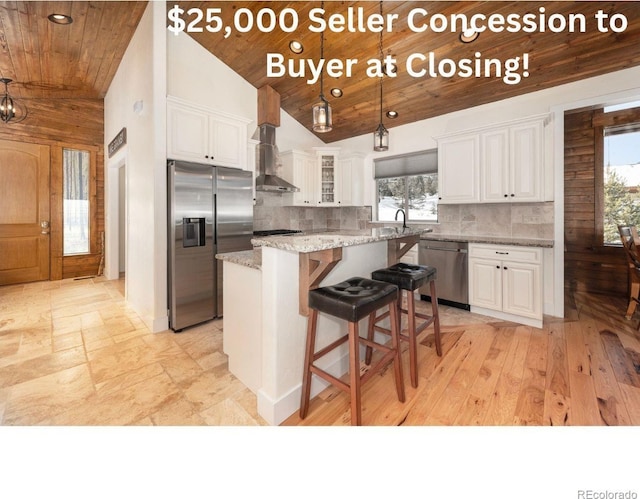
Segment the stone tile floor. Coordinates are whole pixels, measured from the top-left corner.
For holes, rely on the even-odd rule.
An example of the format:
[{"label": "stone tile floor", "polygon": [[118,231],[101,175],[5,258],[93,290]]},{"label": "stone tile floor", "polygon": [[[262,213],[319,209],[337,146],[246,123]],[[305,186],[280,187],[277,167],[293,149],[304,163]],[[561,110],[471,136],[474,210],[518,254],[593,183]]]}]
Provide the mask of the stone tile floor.
[{"label": "stone tile floor", "polygon": [[222,321],[218,320],[188,329],[179,334],[169,331],[152,334],[139,317],[126,306],[124,299],[124,280],[108,281],[103,278],[43,282],[0,287],[0,425],[164,425],[266,425],[256,412],[256,396],[227,370],[227,358],[222,349]]}]

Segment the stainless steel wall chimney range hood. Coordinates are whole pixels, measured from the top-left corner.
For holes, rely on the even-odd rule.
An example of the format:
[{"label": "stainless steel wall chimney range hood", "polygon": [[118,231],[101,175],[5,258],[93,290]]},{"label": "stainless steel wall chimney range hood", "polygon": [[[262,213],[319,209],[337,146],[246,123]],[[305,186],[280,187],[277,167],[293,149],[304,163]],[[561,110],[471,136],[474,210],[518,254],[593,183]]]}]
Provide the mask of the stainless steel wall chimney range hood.
[{"label": "stainless steel wall chimney range hood", "polygon": [[279,154],[275,139],[276,131],[274,126],[269,124],[261,124],[254,134],[253,139],[260,141],[256,148],[256,155],[258,163],[258,171],[259,175],[256,178],[256,191],[282,192],[299,192],[299,188],[291,184],[277,175],[276,173],[279,161]]},{"label": "stainless steel wall chimney range hood", "polygon": [[280,94],[268,85],[258,88],[258,127],[252,138],[260,142],[256,147],[256,157],[258,164],[258,175],[256,179],[256,191],[278,192],[282,193],[289,192],[299,192],[299,189],[277,175],[277,170],[280,165],[278,149],[276,143],[276,129],[280,124]]}]

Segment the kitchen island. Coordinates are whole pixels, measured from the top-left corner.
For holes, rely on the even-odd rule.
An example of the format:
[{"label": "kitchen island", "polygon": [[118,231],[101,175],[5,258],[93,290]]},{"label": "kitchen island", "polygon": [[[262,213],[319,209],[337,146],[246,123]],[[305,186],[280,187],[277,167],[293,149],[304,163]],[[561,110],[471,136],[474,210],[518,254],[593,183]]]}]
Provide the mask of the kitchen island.
[{"label": "kitchen island", "polygon": [[[229,370],[257,395],[259,414],[270,424],[279,424],[299,409],[306,328],[308,289],[337,283],[354,276],[370,277],[372,271],[396,263],[402,255],[418,242],[422,230],[383,227],[363,230],[342,230],[257,238],[251,239],[256,250],[217,255],[224,263],[224,281],[225,313],[223,319],[223,333],[224,351],[229,357]],[[318,323],[318,349],[330,343],[345,333],[345,324],[334,318],[320,315]],[[337,377],[348,371],[348,347],[344,345],[322,359],[325,369]],[[327,387],[325,382],[315,377],[312,384],[312,397]],[[366,330],[366,319],[362,319],[361,330]]]}]

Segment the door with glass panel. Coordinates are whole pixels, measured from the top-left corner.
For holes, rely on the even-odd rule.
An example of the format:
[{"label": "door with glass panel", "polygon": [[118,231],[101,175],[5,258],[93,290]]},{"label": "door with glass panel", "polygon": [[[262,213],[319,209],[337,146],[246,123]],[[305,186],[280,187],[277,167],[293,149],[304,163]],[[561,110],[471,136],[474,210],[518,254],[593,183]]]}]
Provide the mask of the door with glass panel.
[{"label": "door with glass panel", "polygon": [[0,140],[0,285],[29,282],[49,279],[50,273],[50,152],[49,146]]}]

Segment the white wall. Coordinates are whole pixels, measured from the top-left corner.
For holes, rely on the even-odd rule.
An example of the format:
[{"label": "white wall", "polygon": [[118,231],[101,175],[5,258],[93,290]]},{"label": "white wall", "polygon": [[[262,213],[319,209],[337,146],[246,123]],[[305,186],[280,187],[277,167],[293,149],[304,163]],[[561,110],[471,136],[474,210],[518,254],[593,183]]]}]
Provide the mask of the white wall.
[{"label": "white wall", "polygon": [[[167,94],[210,108],[252,120],[248,127],[248,137],[252,136],[257,126],[257,89],[185,33],[167,35],[167,60]],[[306,149],[324,144],[317,137],[285,112],[281,110],[281,124],[276,133],[278,146],[281,151],[296,148]]]},{"label": "white wall", "polygon": [[[117,272],[118,234],[118,167],[126,164],[127,250],[126,301],[154,332],[167,329],[167,283],[166,181],[166,34],[165,25],[166,15],[164,2],[150,2],[129,45],[105,98],[105,146],[125,126],[127,130],[127,145],[112,158],[105,160],[106,196],[106,210],[107,266],[106,275],[113,277]],[[134,111],[135,102],[141,103],[142,109],[138,112]]]}]

